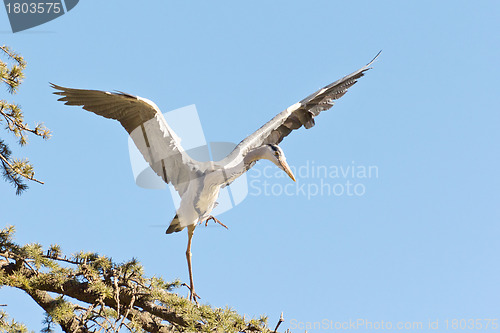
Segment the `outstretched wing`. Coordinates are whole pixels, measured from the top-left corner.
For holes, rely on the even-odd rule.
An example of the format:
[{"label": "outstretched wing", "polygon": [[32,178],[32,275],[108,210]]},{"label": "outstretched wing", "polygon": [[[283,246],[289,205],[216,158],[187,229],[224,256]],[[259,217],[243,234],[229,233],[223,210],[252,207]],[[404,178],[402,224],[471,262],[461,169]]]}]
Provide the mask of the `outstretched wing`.
[{"label": "outstretched wing", "polygon": [[62,101],[67,105],[76,105],[103,117],[118,120],[132,138],[137,147],[151,167],[166,183],[171,183],[181,196],[186,190],[190,180],[196,178],[203,164],[190,158],[180,144],[180,140],[169,126],[156,104],[149,100],[139,97],[120,92],[115,93],[103,91],[66,88],[51,83],[54,89],[59,90],[53,94],[63,96],[57,100]]},{"label": "outstretched wing", "polygon": [[334,100],[338,99],[344,95],[350,87],[356,83],[358,79],[362,77],[366,71],[370,69],[370,65],[376,60],[380,52],[365,66],[349,75],[328,85],[288,108],[280,113],[255,132],[240,142],[232,152],[226,157],[225,161],[229,162],[235,159],[238,155],[245,154],[251,149],[266,144],[278,144],[288,135],[294,130],[298,129],[303,126],[308,129],[314,126],[314,118],[322,112],[331,108],[334,104]]}]

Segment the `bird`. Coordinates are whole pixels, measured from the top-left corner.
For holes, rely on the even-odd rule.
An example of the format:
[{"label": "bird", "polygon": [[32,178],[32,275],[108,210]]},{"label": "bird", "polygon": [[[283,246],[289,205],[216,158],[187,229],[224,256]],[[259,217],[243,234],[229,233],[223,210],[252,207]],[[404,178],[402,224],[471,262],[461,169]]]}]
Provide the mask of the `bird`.
[{"label": "bird", "polygon": [[181,140],[167,123],[158,106],[151,100],[119,91],[111,92],[106,91],[68,88],[50,83],[55,90],[54,94],[61,96],[58,100],[72,106],[80,106],[84,109],[106,118],[118,120],[131,137],[137,147],[156,174],[162,178],[165,183],[172,184],[182,199],[166,232],[170,234],[187,228],[188,237],[186,253],[190,283],[189,287],[189,299],[197,304],[200,297],[195,293],[192,265],[192,255],[191,248],[194,231],[197,225],[205,221],[205,225],[211,220],[228,228],[210,213],[216,205],[219,191],[250,169],[258,160],[268,160],[282,170],[295,182],[295,177],[286,160],[285,154],[279,146],[280,142],[293,131],[303,127],[309,129],[315,125],[315,118],[323,111],[330,109],[336,100],[343,96],[365,73],[379,56],[381,50],[369,63],[356,71],[320,89],[282,111],[256,131],[241,141],[228,156],[219,161],[200,162],[191,158],[181,146]]}]

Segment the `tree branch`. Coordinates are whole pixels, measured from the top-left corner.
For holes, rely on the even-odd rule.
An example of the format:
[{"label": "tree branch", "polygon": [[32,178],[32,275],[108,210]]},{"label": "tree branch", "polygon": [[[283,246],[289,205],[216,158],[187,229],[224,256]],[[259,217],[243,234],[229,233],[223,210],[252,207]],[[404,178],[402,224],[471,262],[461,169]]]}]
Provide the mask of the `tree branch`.
[{"label": "tree branch", "polygon": [[34,181],[41,184],[44,184],[44,182],[37,179],[31,176],[31,177],[22,173],[16,172],[16,171],[11,163],[0,153],[0,160],[7,165],[10,170],[14,173],[23,177],[29,180]]},{"label": "tree branch", "polygon": [[[33,300],[49,314],[55,310],[60,305],[60,301],[53,299],[48,293],[38,290],[29,290],[23,289]],[[72,313],[58,320],[58,324],[60,325],[64,332],[73,333],[87,333],[88,331],[84,326],[80,326],[77,316]]]},{"label": "tree branch", "polygon": [[[91,253],[80,253],[69,259],[60,257],[58,247],[52,245],[52,256],[50,251],[45,255],[40,245],[32,244],[21,247],[11,242],[9,237],[13,229],[4,229],[0,234],[0,286],[5,285],[26,291],[66,332],[90,332],[94,323],[107,332],[117,332],[124,327],[135,332],[142,330],[149,332],[159,332],[164,333],[184,331],[265,332],[271,332],[265,324],[265,319],[246,320],[230,309],[214,309],[205,305],[197,306],[193,303],[169,291],[172,286],[179,286],[180,282],[169,284],[157,277],[147,278],[143,276],[142,267],[135,259],[120,265],[112,263],[110,259]],[[87,306],[75,305],[63,299],[64,296],[89,305]],[[61,296],[54,300],[49,293],[57,294]],[[58,264],[62,259],[62,264],[71,267],[63,267]]]}]

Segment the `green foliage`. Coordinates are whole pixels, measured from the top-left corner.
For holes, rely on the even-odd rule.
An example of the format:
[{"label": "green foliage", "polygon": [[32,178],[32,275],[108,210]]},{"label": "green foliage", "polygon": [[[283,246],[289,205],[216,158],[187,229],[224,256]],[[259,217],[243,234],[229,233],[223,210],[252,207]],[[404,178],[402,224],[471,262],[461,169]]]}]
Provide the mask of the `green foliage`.
[{"label": "green foliage", "polygon": [[[65,332],[117,332],[121,330],[135,332],[271,332],[267,327],[267,318],[263,317],[256,319],[247,320],[231,308],[213,308],[207,305],[197,305],[174,292],[182,285],[180,281],[166,282],[159,276],[146,277],[142,266],[136,258],[123,263],[115,263],[111,258],[90,252],[80,252],[69,257],[64,257],[59,246],[53,245],[46,251],[38,244],[17,245],[13,241],[14,227],[8,227],[0,231],[0,285],[21,289],[33,298],[46,312],[44,332],[51,332],[54,325],[60,325]],[[0,323],[6,327],[6,320]]]},{"label": "green foliage", "polygon": [[8,316],[5,312],[0,310],[0,332],[11,333],[26,333],[29,331],[28,330],[24,324],[17,323],[13,320],[9,320]]},{"label": "green foliage", "polygon": [[10,68],[8,64],[4,62],[0,62],[0,78],[7,86],[10,93],[15,93],[18,87],[21,83],[24,77],[23,71],[26,67],[26,63],[23,58],[23,57],[13,52],[6,46],[2,46],[1,49],[9,59],[14,61]]},{"label": "green foliage", "polygon": [[[21,146],[27,144],[28,140],[28,133],[47,139],[51,136],[50,131],[42,124],[37,124],[32,129],[24,120],[24,116],[20,106],[0,98],[0,123],[4,122],[4,129],[14,135]],[[27,189],[24,179],[43,183],[34,178],[34,169],[31,163],[26,159],[18,159],[11,156],[12,152],[7,144],[0,137],[0,169],[5,180],[13,185],[16,189],[16,194],[20,194]],[[23,57],[13,52],[6,46],[0,46],[0,80],[7,89],[8,93],[12,94],[16,93],[24,77],[24,71],[26,67],[26,63]]]}]

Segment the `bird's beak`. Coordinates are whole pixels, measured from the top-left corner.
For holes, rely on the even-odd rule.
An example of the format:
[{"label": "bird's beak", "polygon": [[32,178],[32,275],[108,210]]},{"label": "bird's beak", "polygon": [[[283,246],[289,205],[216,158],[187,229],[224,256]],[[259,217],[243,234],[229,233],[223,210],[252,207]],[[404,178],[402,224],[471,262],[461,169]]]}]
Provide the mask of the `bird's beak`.
[{"label": "bird's beak", "polygon": [[279,159],[279,162],[283,170],[284,171],[285,171],[290,178],[295,182],[296,180],[289,166],[286,161],[287,160]]}]

